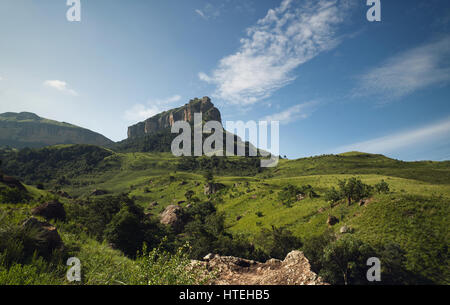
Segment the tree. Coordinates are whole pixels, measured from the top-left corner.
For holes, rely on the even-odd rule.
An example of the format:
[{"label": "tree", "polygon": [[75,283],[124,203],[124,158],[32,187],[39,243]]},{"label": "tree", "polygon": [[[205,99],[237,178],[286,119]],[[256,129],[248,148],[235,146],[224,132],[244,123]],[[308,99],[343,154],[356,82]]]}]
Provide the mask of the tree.
[{"label": "tree", "polygon": [[211,182],[215,179],[214,178],[212,171],[209,170],[204,173],[204,177],[207,182]]},{"label": "tree", "polygon": [[386,194],[390,192],[389,184],[383,180],[382,180],[377,184],[375,185],[375,189],[379,194],[383,193]]},{"label": "tree", "polygon": [[352,200],[357,201],[366,197],[370,196],[372,191],[372,187],[368,185],[363,183],[360,179],[353,178],[342,180],[341,179],[338,183],[341,195],[343,197],[347,199],[349,206],[352,202]]},{"label": "tree", "polygon": [[330,202],[330,207],[332,207],[334,203],[335,203],[342,199],[342,197],[340,193],[333,187],[329,189],[328,189],[325,194],[325,200],[328,202]]},{"label": "tree", "polygon": [[255,238],[256,242],[269,257],[274,258],[280,259],[284,259],[289,252],[293,250],[299,249],[302,245],[301,239],[293,235],[293,233],[287,229],[283,227],[278,227],[272,226],[272,228],[270,229],[263,228],[259,234]]},{"label": "tree", "polygon": [[143,241],[143,228],[139,216],[135,214],[130,211],[129,207],[123,207],[112,219],[112,220],[107,226],[105,230],[105,236],[108,241],[113,244],[115,248],[122,250],[126,255],[133,257],[137,252],[142,245]]},{"label": "tree", "polygon": [[326,280],[332,284],[353,284],[367,284],[366,274],[367,270],[367,259],[371,257],[376,256],[373,249],[368,245],[350,235],[346,235],[325,247],[323,253],[322,262],[323,268],[320,273]]},{"label": "tree", "polygon": [[188,190],[185,194],[185,196],[187,200],[188,201],[190,202],[195,194],[194,191],[190,190]]}]

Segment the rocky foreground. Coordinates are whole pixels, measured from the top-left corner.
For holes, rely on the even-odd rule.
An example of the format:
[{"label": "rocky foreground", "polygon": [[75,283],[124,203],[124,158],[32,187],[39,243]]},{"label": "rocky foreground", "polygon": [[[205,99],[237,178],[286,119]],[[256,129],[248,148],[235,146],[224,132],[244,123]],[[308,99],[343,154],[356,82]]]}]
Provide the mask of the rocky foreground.
[{"label": "rocky foreground", "polygon": [[192,261],[192,264],[197,267],[205,267],[208,273],[213,279],[209,280],[209,284],[216,285],[327,285],[318,275],[312,271],[308,260],[301,251],[291,251],[283,261],[276,259],[271,259],[264,263],[228,256],[223,256],[208,254],[203,261]]}]

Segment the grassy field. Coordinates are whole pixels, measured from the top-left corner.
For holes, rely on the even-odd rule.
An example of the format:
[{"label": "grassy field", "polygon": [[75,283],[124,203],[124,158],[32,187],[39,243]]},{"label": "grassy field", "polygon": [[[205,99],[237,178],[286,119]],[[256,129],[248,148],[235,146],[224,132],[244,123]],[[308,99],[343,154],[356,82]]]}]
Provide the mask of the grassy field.
[{"label": "grassy field", "polygon": [[[187,205],[186,192],[191,190],[200,201],[211,200],[224,215],[227,229],[235,235],[245,235],[251,240],[262,228],[285,227],[303,239],[319,235],[329,228],[326,222],[329,215],[339,218],[339,223],[330,228],[337,233],[342,226],[346,225],[352,228],[354,235],[364,241],[374,245],[389,241],[396,242],[407,251],[407,268],[440,283],[449,283],[449,265],[450,183],[450,162],[405,162],[391,159],[384,156],[354,152],[337,155],[328,155],[292,160],[282,159],[276,168],[264,170],[256,174],[240,176],[221,174],[219,170],[215,170],[214,181],[226,185],[224,189],[211,196],[204,195],[204,171],[181,171],[177,169],[178,159],[167,153],[117,153],[108,150],[109,155],[95,165],[93,169],[83,173],[64,172],[67,184],[60,186],[56,182],[60,177],[56,176],[45,183],[47,189],[58,186],[76,199],[88,199],[94,189],[106,190],[111,194],[128,193],[141,206],[156,218],[170,204]],[[340,202],[332,207],[324,198],[325,190],[337,185],[338,181],[355,177],[372,186],[384,179],[389,185],[391,191],[387,194],[375,194],[363,205]],[[88,260],[91,252],[100,251],[104,255],[96,256],[117,266],[118,270],[131,267],[133,263],[107,246],[86,237],[83,241],[67,232],[61,226],[63,239],[74,246],[93,268],[98,262]],[[296,186],[311,185],[318,196],[297,201],[290,207],[282,204],[278,198],[282,188],[289,184]],[[121,282],[120,271],[116,277],[107,276],[107,270],[86,275],[89,283]],[[12,215],[19,215],[21,219],[29,216],[29,208],[25,205],[12,205],[3,203],[1,209]],[[48,192],[28,187],[34,197],[47,196]],[[71,199],[61,198],[65,204],[73,204]],[[60,146],[53,149],[65,149],[71,146]]]}]

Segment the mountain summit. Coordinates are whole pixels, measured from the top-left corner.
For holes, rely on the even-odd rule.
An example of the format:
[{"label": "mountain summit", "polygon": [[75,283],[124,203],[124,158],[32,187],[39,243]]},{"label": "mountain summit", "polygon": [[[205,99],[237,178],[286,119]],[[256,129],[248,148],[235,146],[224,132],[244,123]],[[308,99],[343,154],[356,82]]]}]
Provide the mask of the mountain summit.
[{"label": "mountain summit", "polygon": [[34,113],[26,112],[16,113],[12,112],[0,113],[0,146],[8,146],[16,148],[33,147],[31,148],[60,144],[90,144],[104,146],[113,144],[113,142],[102,135],[87,129],[82,128],[68,123],[55,121],[40,117]]},{"label": "mountain summit", "polygon": [[136,124],[128,128],[128,138],[135,138],[147,135],[153,135],[157,133],[168,129],[177,121],[183,120],[193,124],[194,117],[194,113],[202,113],[204,122],[213,120],[221,122],[221,116],[220,112],[211,101],[210,98],[205,96],[201,99],[197,98],[192,99],[188,103],[181,107],[169,110],[156,115],[142,122]]}]

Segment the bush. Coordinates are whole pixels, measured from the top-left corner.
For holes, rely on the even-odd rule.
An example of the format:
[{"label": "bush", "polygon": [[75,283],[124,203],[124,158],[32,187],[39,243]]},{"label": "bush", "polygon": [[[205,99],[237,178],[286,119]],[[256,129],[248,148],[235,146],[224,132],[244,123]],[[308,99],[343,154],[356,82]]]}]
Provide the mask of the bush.
[{"label": "bush", "polygon": [[372,187],[364,183],[359,179],[351,178],[347,180],[342,180],[338,182],[340,193],[342,197],[347,199],[349,206],[353,201],[357,201],[366,197],[370,196],[372,192]]},{"label": "bush", "polygon": [[302,245],[301,239],[293,235],[293,233],[285,228],[272,226],[272,228],[270,229],[263,228],[260,233],[256,236],[255,240],[257,244],[266,255],[271,258],[284,259],[289,252],[293,250],[299,249]]},{"label": "bush", "polygon": [[199,267],[197,268],[192,268],[189,256],[190,247],[187,244],[180,248],[173,254],[165,250],[163,250],[162,245],[167,240],[163,240],[160,246],[150,251],[147,251],[147,246],[144,244],[142,253],[137,257],[136,262],[138,266],[138,272],[133,273],[129,284],[136,285],[194,285],[205,284],[209,278],[203,275],[206,271]]},{"label": "bush", "polygon": [[6,187],[2,187],[1,189],[0,187],[0,203],[11,203],[15,204],[20,203],[24,203],[28,202],[31,198],[29,194],[24,190],[21,190],[17,188]]},{"label": "bush", "polygon": [[375,190],[379,193],[381,194],[382,193],[386,194],[390,192],[389,184],[383,180],[381,180],[381,182],[375,185]]},{"label": "bush", "polygon": [[368,245],[350,235],[346,235],[325,247],[321,261],[322,269],[319,274],[328,282],[332,284],[344,285],[368,284],[366,276],[367,268],[366,262],[368,258],[376,256],[374,250]]},{"label": "bush", "polygon": [[104,233],[105,238],[112,244],[114,248],[119,249],[125,254],[129,256],[134,256],[141,245],[143,241],[143,228],[141,220],[138,215],[132,213],[128,207],[123,207],[112,219],[110,223],[107,226]]},{"label": "bush", "polygon": [[333,187],[329,189],[326,192],[324,197],[326,201],[332,203],[332,204],[337,202],[342,199],[342,197],[340,193]]}]

